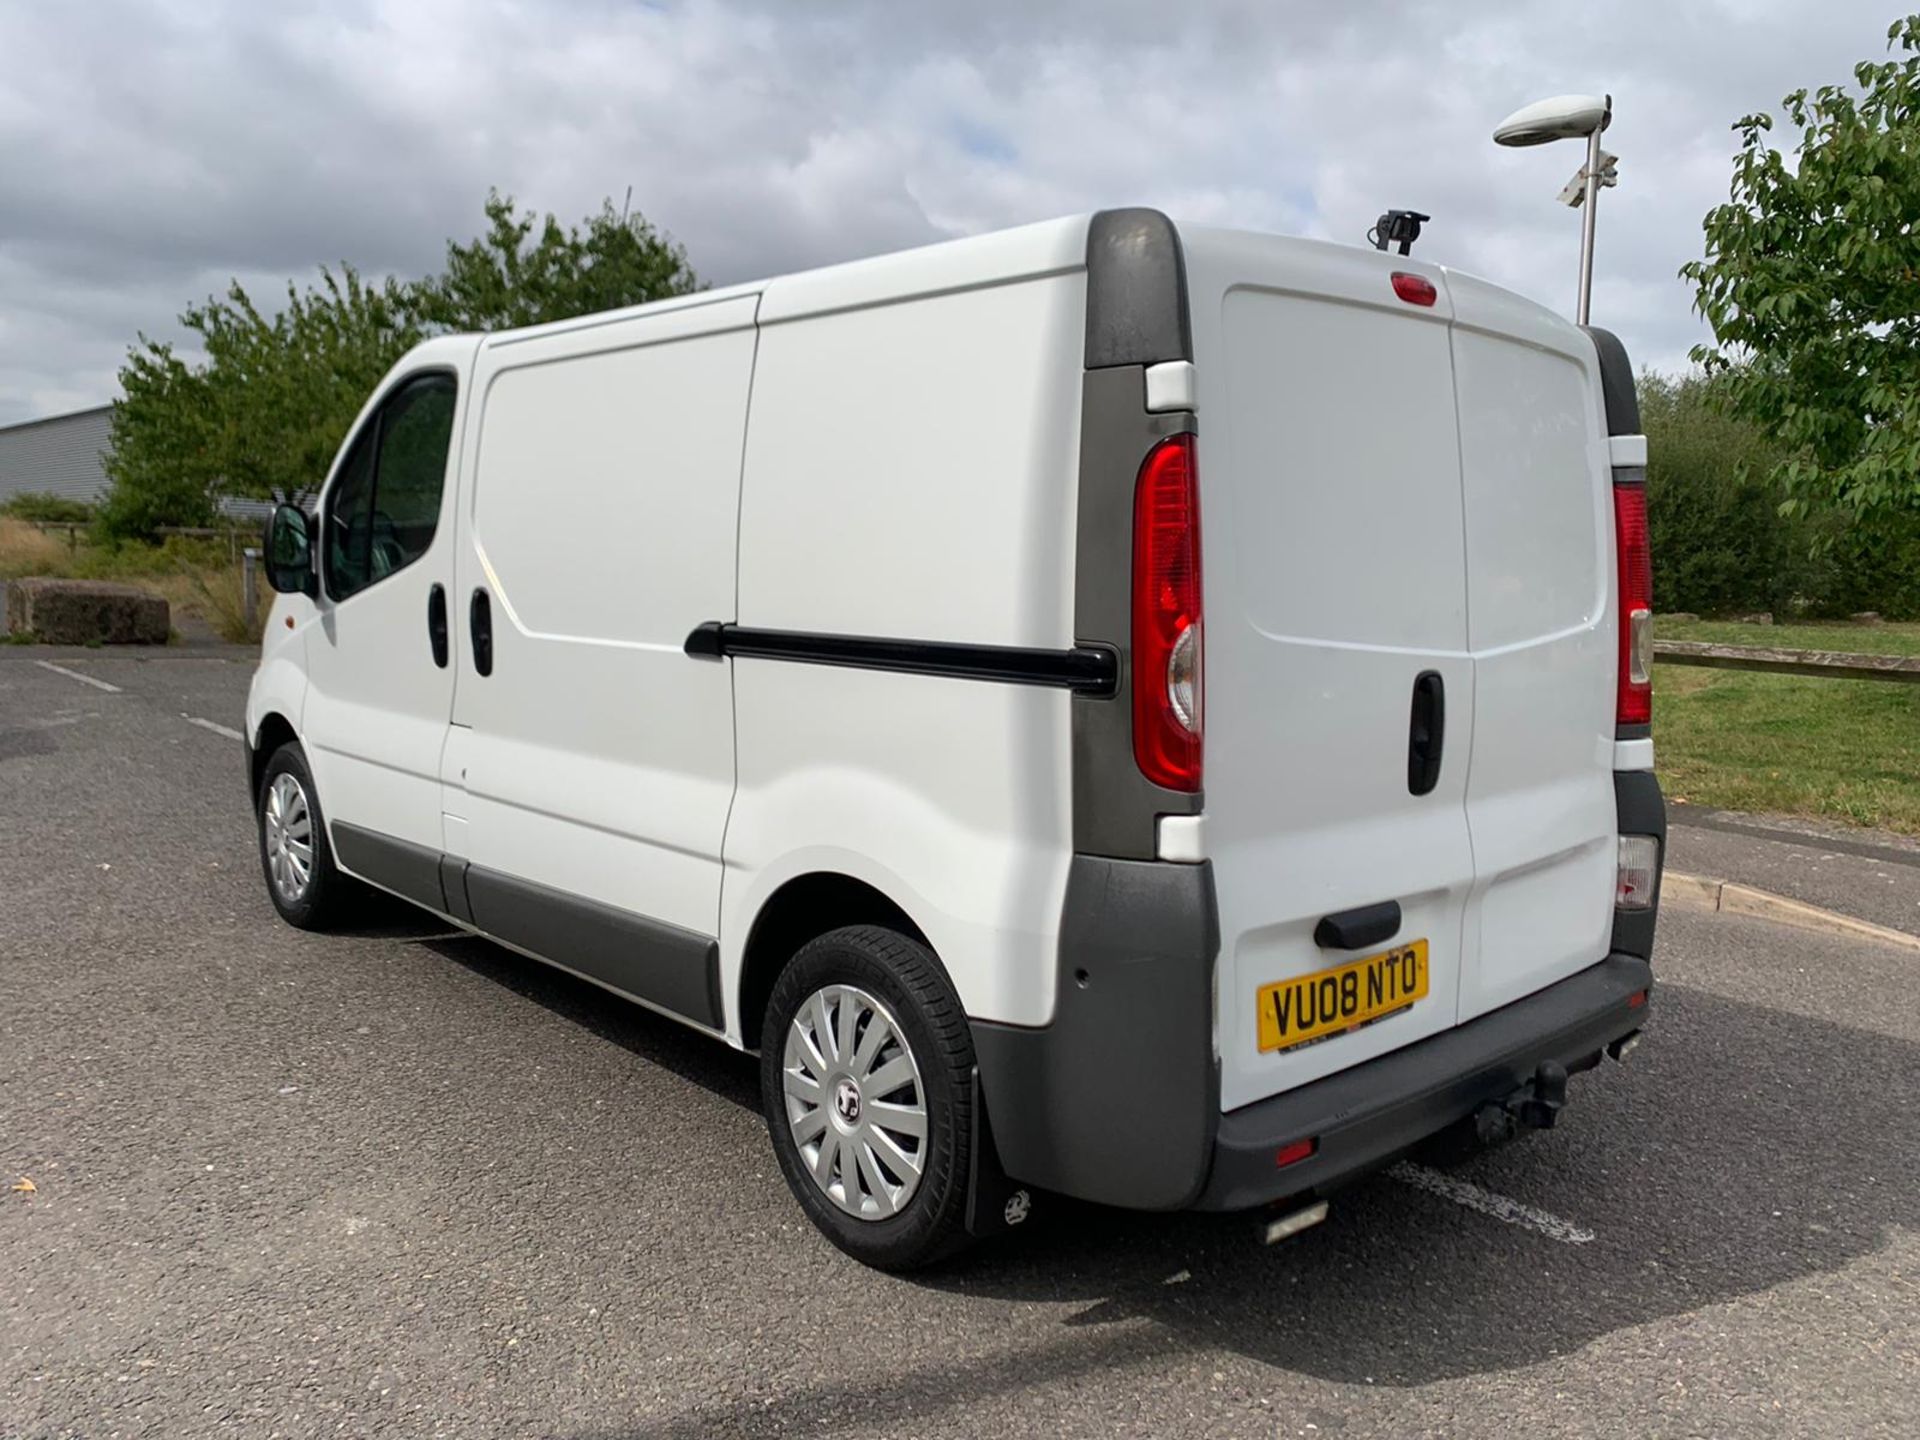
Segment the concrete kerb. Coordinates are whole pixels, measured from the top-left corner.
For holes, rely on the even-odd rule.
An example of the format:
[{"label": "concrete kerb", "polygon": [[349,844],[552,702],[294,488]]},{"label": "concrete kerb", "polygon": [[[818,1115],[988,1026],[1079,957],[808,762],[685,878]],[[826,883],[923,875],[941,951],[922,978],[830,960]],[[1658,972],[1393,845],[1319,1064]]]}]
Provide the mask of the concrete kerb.
[{"label": "concrete kerb", "polygon": [[1843,934],[1920,953],[1920,936],[1872,923],[1743,884],[1667,870],[1662,879],[1661,900],[1680,909],[1748,915],[1799,928]]}]

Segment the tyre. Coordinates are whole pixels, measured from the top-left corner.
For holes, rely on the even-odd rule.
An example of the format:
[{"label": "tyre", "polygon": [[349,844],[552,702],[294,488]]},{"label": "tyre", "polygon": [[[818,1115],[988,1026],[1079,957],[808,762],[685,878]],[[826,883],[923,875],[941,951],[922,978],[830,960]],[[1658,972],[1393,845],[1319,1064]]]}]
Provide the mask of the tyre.
[{"label": "tyre", "polygon": [[965,1212],[973,1130],[971,1034],[958,998],[933,954],[919,942],[884,928],[860,925],[823,934],[797,951],[773,987],[760,1040],[763,1104],[774,1149],[791,1191],[817,1227],[839,1248],[862,1263],[884,1270],[907,1271],[936,1262],[966,1246]]},{"label": "tyre", "polygon": [[353,882],[338,870],[333,861],[316,789],[299,743],[288,740],[269,757],[256,801],[260,856],[269,896],[282,918],[299,929],[322,929],[332,922],[350,896]]}]

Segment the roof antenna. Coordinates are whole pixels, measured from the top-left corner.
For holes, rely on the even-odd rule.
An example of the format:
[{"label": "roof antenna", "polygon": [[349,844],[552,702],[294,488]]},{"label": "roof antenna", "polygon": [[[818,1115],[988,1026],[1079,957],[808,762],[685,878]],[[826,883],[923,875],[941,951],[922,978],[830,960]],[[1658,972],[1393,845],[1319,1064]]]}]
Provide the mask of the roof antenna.
[{"label": "roof antenna", "polygon": [[1379,217],[1375,225],[1367,233],[1367,239],[1377,250],[1386,251],[1392,243],[1398,243],[1400,256],[1410,255],[1411,245],[1421,236],[1423,224],[1431,220],[1431,215],[1405,209],[1390,209]]}]

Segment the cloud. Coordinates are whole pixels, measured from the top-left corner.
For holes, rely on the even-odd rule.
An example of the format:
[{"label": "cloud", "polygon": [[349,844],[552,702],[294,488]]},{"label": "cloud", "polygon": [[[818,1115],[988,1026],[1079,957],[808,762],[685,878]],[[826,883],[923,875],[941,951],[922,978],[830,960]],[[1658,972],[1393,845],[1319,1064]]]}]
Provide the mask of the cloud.
[{"label": "cloud", "polygon": [[1701,332],[1675,268],[1697,252],[1700,216],[1725,195],[1734,119],[1797,86],[1838,80],[1883,44],[1886,10],[1864,4],[1621,4],[1578,12],[1535,4],[1311,6],[1224,0],[1175,8],[1126,0],[977,0],[959,7],[879,0],[749,0],[247,4],[236,0],[173,2],[7,7],[0,29],[10,77],[0,109],[0,423],[105,400],[134,335],[174,338],[178,310],[240,276],[262,298],[327,261],[411,275],[436,267],[449,237],[475,234],[489,185],[572,221],[633,186],[634,206],[683,242],[703,277],[723,283],[1111,204],[1154,203],[1187,220],[1357,241],[1381,209],[1402,204],[1434,214],[1420,253],[1474,271],[1563,309],[1571,302],[1579,221],[1552,198],[1580,161],[1575,145],[1503,152],[1489,143],[1490,126],[1517,103],[1562,90],[1612,90],[1622,183],[1603,200],[1595,311],[1643,362],[1676,367]]}]

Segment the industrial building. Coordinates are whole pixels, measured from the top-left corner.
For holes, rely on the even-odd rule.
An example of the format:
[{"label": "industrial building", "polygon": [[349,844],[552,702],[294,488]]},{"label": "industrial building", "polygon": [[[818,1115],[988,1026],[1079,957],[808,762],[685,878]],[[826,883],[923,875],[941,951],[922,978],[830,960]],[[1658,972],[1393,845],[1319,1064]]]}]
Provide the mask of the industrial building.
[{"label": "industrial building", "polygon": [[109,449],[111,404],[0,427],[0,504],[24,492],[47,493],[89,505],[103,497],[108,484],[103,468],[104,453]]}]

